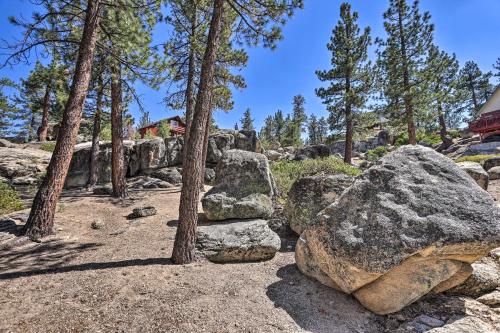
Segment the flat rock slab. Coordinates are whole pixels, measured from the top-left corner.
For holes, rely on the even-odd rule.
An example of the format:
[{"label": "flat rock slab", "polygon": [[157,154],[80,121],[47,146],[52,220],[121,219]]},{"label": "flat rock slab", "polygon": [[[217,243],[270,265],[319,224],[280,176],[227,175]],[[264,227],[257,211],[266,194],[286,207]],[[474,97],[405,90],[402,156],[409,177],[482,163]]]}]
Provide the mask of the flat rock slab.
[{"label": "flat rock slab", "polygon": [[149,206],[145,207],[141,207],[133,209],[133,211],[128,217],[129,219],[133,219],[138,218],[152,216],[157,214],[155,207]]},{"label": "flat rock slab", "polygon": [[276,252],[280,249],[281,241],[278,235],[269,228],[267,221],[263,220],[237,220],[237,221],[225,224],[204,226],[199,226],[197,232],[197,247],[210,261],[223,263],[226,262],[238,262],[267,260],[273,258]]}]

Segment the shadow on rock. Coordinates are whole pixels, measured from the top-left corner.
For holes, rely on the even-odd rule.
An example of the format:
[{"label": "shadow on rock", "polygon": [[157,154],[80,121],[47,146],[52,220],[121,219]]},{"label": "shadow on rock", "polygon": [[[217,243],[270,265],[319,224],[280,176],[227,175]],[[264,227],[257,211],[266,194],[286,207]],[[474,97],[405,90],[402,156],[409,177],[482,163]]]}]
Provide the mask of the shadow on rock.
[{"label": "shadow on rock", "polygon": [[350,296],[322,285],[301,274],[296,265],[288,265],[278,270],[277,275],[281,280],[268,286],[266,295],[274,302],[275,306],[284,309],[301,328],[316,333],[339,333],[362,332],[367,333],[384,332],[384,317],[378,316],[363,308],[355,299]]}]

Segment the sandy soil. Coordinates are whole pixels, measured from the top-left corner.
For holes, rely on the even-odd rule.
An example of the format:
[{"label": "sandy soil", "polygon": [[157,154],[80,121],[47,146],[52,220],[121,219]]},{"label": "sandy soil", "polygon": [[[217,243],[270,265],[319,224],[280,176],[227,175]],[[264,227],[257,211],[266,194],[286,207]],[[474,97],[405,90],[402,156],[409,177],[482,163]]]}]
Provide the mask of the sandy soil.
[{"label": "sandy soil", "polygon": [[[103,196],[93,196],[83,192],[67,193],[61,201],[56,217],[57,234],[39,243],[30,243],[0,252],[0,332],[319,332],[387,332],[399,316],[383,317],[377,316],[366,310],[353,298],[328,288],[303,276],[294,265],[293,249],[287,246],[270,261],[238,264],[214,264],[201,259],[192,264],[182,266],[172,265],[169,259],[176,230],[179,189],[132,192],[132,200],[122,202]],[[157,209],[158,215],[136,220],[127,220],[126,216],[137,206],[154,205]],[[104,221],[105,227],[97,231],[90,227],[94,220]],[[293,239],[287,238],[283,244],[293,244]]]}]

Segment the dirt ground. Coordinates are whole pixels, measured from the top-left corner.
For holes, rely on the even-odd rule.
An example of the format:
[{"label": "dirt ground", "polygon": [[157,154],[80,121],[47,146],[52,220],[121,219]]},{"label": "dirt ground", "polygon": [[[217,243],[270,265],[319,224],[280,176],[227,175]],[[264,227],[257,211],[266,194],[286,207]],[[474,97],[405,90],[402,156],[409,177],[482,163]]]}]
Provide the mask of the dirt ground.
[{"label": "dirt ground", "polygon": [[[59,205],[56,216],[56,235],[45,239],[40,243],[31,243],[0,251],[0,332],[318,332],[344,333],[349,332],[384,332],[391,318],[377,316],[366,310],[352,297],[328,288],[303,276],[295,266],[293,249],[288,245],[270,261],[238,264],[216,264],[200,259],[193,264],[180,266],[172,265],[169,259],[173,245],[178,215],[179,189],[131,192],[132,200],[121,202],[108,197],[91,195],[84,192],[66,193]],[[159,213],[155,216],[134,220],[125,218],[134,207],[154,205]],[[91,229],[92,221],[103,221],[104,227],[98,230]],[[293,244],[293,239],[285,239],[284,244]],[[497,194],[500,183],[494,186]]]}]

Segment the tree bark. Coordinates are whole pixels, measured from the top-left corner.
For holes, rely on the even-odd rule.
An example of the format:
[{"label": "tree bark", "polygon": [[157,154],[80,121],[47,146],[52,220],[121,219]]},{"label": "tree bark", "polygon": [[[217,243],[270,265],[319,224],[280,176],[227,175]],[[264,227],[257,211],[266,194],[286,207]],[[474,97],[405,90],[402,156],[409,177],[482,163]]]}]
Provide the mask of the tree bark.
[{"label": "tree bark", "polygon": [[99,165],[98,161],[100,148],[99,144],[101,127],[101,116],[103,105],[103,101],[104,89],[103,85],[102,72],[98,79],[98,87],[96,105],[96,110],[94,115],[93,128],[92,143],[91,150],[90,173],[88,187],[93,187],[98,183],[99,177]]},{"label": "tree bark", "polygon": [[471,90],[473,102],[474,108],[474,113],[476,116],[476,114],[479,110],[479,104],[477,99],[477,95],[476,94],[475,89],[472,78],[468,81],[470,82],[469,85],[470,90]]},{"label": "tree bark", "polygon": [[406,48],[406,40],[404,36],[403,22],[402,19],[403,14],[402,12],[403,0],[398,0],[398,18],[399,32],[401,47],[401,53],[403,65],[403,86],[404,92],[403,96],[405,107],[406,113],[407,127],[409,140],[409,144],[413,145],[417,145],[416,136],[416,132],[414,120],[414,116],[413,103],[412,98],[410,94],[411,90],[409,79],[409,74],[407,53]]},{"label": "tree bark", "polygon": [[43,101],[42,121],[37,133],[39,142],[45,142],[47,138],[48,124],[49,119],[50,101],[51,85],[50,80],[47,84],[45,93]]},{"label": "tree bark", "polygon": [[210,132],[211,123],[212,119],[212,109],[210,106],[210,111],[207,120],[205,128],[205,134],[203,146],[202,163],[202,167],[200,183],[200,191],[203,192],[205,191],[204,185],[205,179],[206,162],[207,158],[208,151],[208,147]]},{"label": "tree bark", "polygon": [[438,120],[440,127],[440,135],[442,142],[441,149],[445,149],[451,146],[452,142],[448,136],[447,133],[447,128],[445,119],[441,103],[439,103],[438,106]]},{"label": "tree bark", "polygon": [[71,160],[76,139],[78,133],[84,104],[87,94],[91,76],[94,52],[97,35],[96,30],[99,20],[99,0],[88,0],[83,30],[72,85],[61,123],[55,148],[47,170],[47,174],[42,182],[34,199],[29,217],[21,233],[35,240],[53,233],[53,228],[55,209],[64,184]]},{"label": "tree bark", "polygon": [[111,95],[111,115],[112,137],[112,178],[113,196],[120,198],[123,198],[127,196],[126,182],[125,178],[124,159],[123,132],[122,92],[121,71],[119,63],[112,66]]},{"label": "tree bark", "polygon": [[[188,142],[194,110],[195,104],[195,81],[196,61],[196,57],[193,44],[193,41],[190,41],[189,57],[188,64],[188,71],[186,93],[186,128],[184,136],[184,143]],[[195,1],[191,1],[193,7],[193,11],[191,21],[191,36],[194,40],[196,34],[197,20],[197,10]],[[183,149],[183,160],[185,155],[185,149]],[[187,146],[185,144],[183,148]]]},{"label": "tree bark", "polygon": [[184,173],[179,210],[179,223],[176,234],[172,256],[173,263],[182,264],[190,263],[194,258],[197,219],[198,219],[199,184],[201,177],[202,167],[203,147],[207,120],[210,113],[210,106],[215,70],[215,64],[219,46],[223,16],[225,0],[214,0],[212,17],[210,25],[206,48],[202,64],[199,89],[197,94],[195,110],[193,116],[189,138],[185,145],[191,150],[187,151],[184,158]]}]

